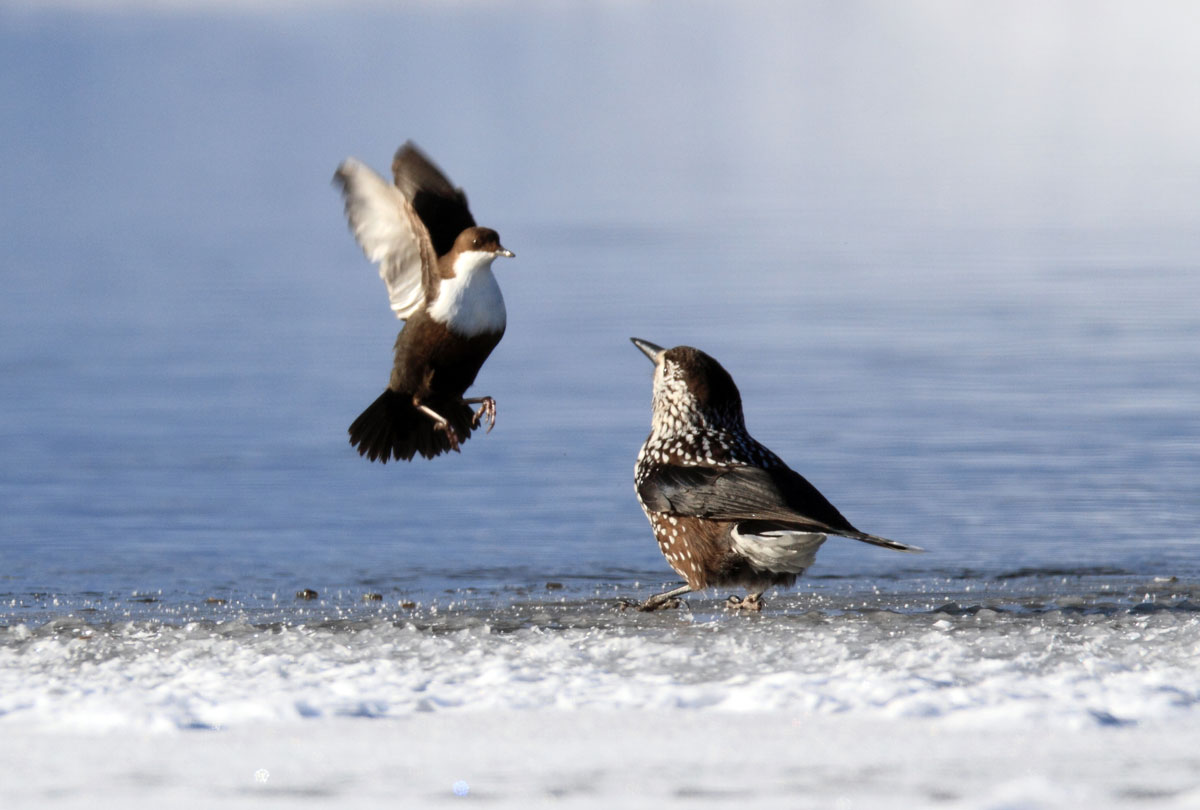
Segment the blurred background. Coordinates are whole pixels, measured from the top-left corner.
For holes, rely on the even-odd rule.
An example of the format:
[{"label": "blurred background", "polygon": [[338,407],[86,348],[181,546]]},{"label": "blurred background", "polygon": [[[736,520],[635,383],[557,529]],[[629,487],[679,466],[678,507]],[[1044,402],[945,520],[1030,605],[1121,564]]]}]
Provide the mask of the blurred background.
[{"label": "blurred background", "polygon": [[[813,576],[998,578],[1022,571],[1196,575],[1200,493],[1200,48],[1200,7],[1188,2],[740,2],[96,3],[0,2],[0,597],[18,607],[33,595],[160,591],[165,599],[340,587],[419,595],[449,587],[671,580],[632,492],[632,461],[649,428],[650,366],[627,338],[696,346],[719,358],[742,388],[750,430],[820,488],[857,526],[934,552],[903,557],[843,540],[826,544]],[[459,456],[383,466],[362,461],[347,443],[346,426],[386,385],[396,322],[381,282],[350,236],[331,174],[351,154],[387,174],[394,149],[411,137],[468,193],[477,221],[497,229],[518,258],[496,268],[509,308],[509,330],[472,390],[498,400],[497,429],[470,439]]]}]

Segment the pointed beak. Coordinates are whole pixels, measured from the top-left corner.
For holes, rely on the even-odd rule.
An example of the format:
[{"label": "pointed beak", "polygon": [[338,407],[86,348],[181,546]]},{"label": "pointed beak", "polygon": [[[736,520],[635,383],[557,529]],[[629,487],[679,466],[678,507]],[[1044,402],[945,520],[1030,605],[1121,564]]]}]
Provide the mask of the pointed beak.
[{"label": "pointed beak", "polygon": [[514,258],[515,254],[511,251],[501,246],[496,252],[496,255],[510,258]]},{"label": "pointed beak", "polygon": [[630,338],[631,342],[639,349],[653,362],[657,364],[657,358],[664,350],[662,347],[644,340],[637,338]]}]

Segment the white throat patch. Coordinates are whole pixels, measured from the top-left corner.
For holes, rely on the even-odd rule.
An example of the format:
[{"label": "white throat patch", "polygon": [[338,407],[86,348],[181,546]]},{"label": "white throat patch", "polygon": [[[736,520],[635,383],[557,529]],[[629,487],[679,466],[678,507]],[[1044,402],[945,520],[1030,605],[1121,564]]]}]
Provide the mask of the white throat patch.
[{"label": "white throat patch", "polygon": [[457,334],[468,337],[501,331],[506,326],[506,310],[500,289],[490,268],[497,254],[481,251],[466,251],[459,255],[454,264],[455,277],[441,280],[438,295],[429,308],[430,317],[448,327]]}]

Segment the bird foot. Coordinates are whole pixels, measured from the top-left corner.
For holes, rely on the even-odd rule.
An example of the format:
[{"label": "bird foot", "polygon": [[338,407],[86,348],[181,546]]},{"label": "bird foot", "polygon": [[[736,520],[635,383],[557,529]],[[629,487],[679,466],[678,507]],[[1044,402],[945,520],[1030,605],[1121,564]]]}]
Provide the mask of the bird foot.
[{"label": "bird foot", "polygon": [[436,429],[440,430],[446,434],[451,449],[455,452],[461,452],[460,445],[460,441],[452,426],[447,422],[444,421],[436,425]]},{"label": "bird foot", "polygon": [[450,423],[440,414],[421,402],[419,398],[415,396],[413,398],[413,405],[419,410],[428,416],[434,423],[435,429],[444,432],[449,442],[449,449],[460,453],[460,440]]},{"label": "bird foot", "polygon": [[467,401],[480,403],[480,407],[474,414],[472,421],[472,427],[477,428],[486,420],[488,424],[487,434],[493,429],[496,419],[496,404],[494,398],[487,396],[478,399]]},{"label": "bird foot", "polygon": [[726,609],[734,611],[740,611],[761,612],[764,604],[760,594],[751,594],[743,598],[733,595],[729,597],[725,604]]},{"label": "bird foot", "polygon": [[642,612],[653,612],[662,609],[677,609],[683,606],[683,601],[676,597],[662,598],[663,594],[649,598],[641,603],[626,599],[621,599],[618,604],[618,610],[625,611],[632,608]]}]

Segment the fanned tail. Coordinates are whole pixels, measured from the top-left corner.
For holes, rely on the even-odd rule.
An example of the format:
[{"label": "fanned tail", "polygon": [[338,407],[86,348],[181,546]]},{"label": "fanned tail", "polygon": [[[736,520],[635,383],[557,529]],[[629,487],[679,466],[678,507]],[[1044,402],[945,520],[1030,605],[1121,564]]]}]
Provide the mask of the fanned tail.
[{"label": "fanned tail", "polygon": [[[350,442],[367,460],[385,463],[392,458],[409,461],[417,454],[429,459],[452,450],[451,442],[445,431],[438,428],[432,419],[412,404],[412,396],[387,389],[353,422],[349,429]],[[473,429],[471,408],[464,403],[429,403],[429,407],[447,419],[454,430],[460,443],[468,439]]]}]

